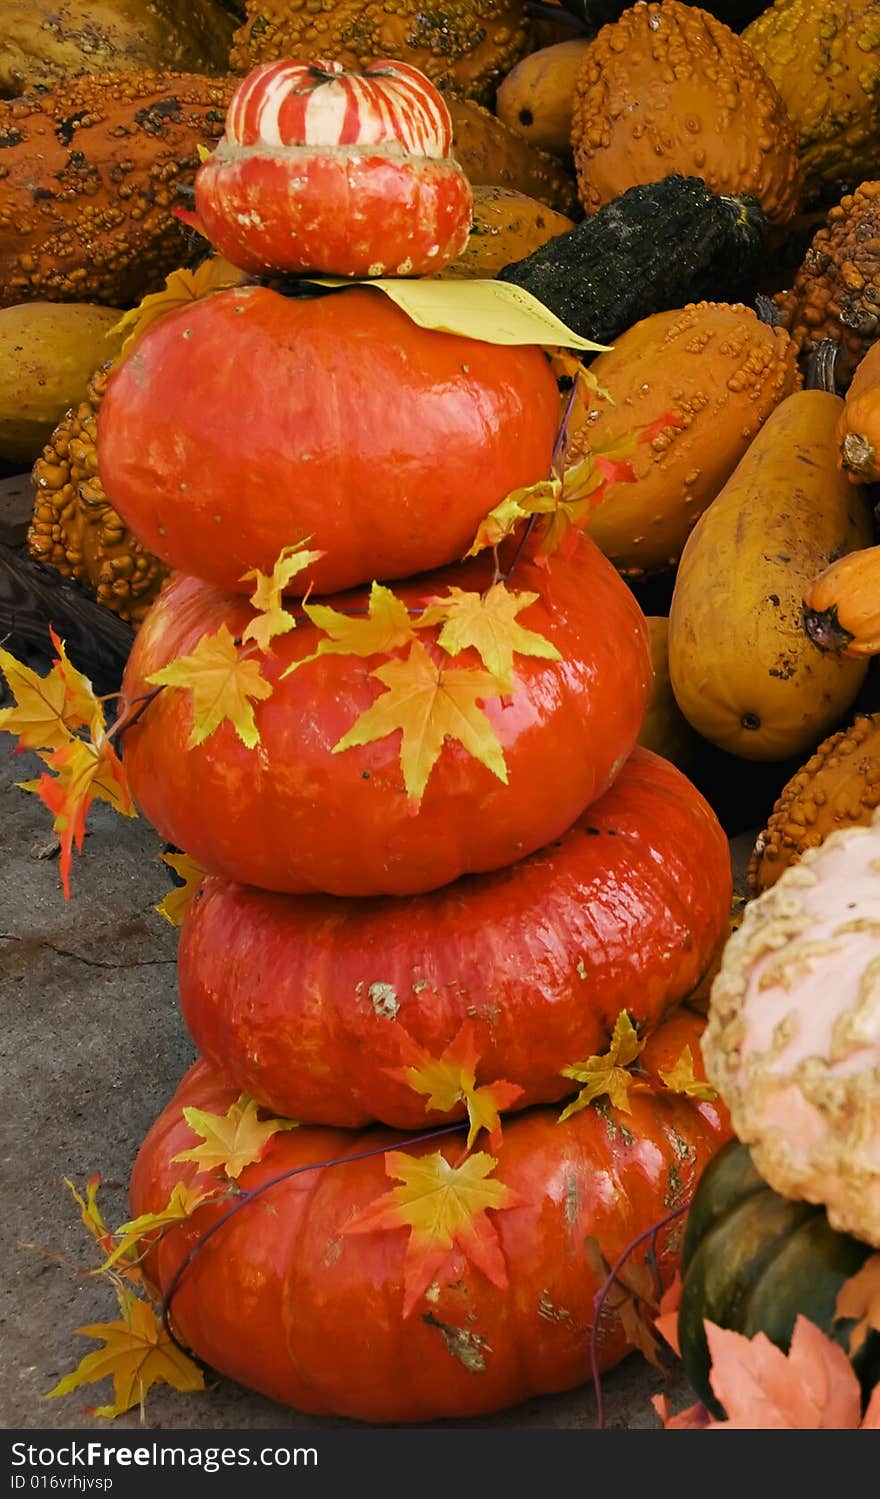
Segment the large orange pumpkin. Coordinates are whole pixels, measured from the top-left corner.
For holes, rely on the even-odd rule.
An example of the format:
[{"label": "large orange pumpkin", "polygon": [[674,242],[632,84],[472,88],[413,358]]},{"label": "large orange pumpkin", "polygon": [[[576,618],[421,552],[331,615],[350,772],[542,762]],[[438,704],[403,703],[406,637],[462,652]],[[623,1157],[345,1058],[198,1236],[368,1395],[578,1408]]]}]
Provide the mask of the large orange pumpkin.
[{"label": "large orange pumpkin", "polygon": [[[187,748],[192,724],[191,694],[165,688],[124,737],[124,758],[134,798],[162,836],[192,854],[212,873],[270,890],[348,895],[406,894],[433,889],[467,873],[503,867],[562,835],[584,808],[603,794],[634,746],[649,696],[651,671],[646,622],[632,595],[593,543],[585,539],[570,558],[553,558],[550,571],[521,560],[510,586],[544,595],[520,613],[522,623],[555,644],[561,660],[515,656],[515,681],[510,696],[489,698],[484,709],[506,757],[506,785],[454,740],[446,739],[417,809],[407,794],[400,766],[400,733],[336,754],[332,750],[383,691],[373,672],[378,659],[326,653],[280,681],[290,663],[312,655],[323,636],[310,622],[275,640],[261,668],[273,695],[254,707],[262,742],[247,750],[228,721],[196,748]],[[182,576],[160,595],[137,635],[122,686],[129,701],[150,691],[148,677],[225,625],[238,636],[254,616],[248,601]],[[415,612],[449,585],[482,590],[492,581],[491,564],[481,559],[399,585],[397,595]],[[335,601],[343,610],[366,612],[367,591],[354,591]],[[457,667],[480,667],[475,650],[453,657]],[[437,630],[418,635],[430,647]]]},{"label": "large orange pumpkin", "polygon": [[333,592],[372,579],[393,579],[452,562],[466,553],[481,519],[514,488],[547,477],[559,418],[558,391],[546,357],[535,347],[506,348],[418,327],[382,293],[358,287],[304,300],[256,286],[225,291],[157,321],[109,380],[96,434],[99,470],[107,495],[144,547],[171,566],[232,590],[251,590],[241,575],[255,567],[269,573],[282,548],[308,537],[326,556],[295,579],[295,591]]},{"label": "large orange pumpkin", "polygon": [[[498,1287],[457,1250],[450,1251],[427,1290],[404,1316],[405,1259],[410,1232],[404,1226],[349,1233],[356,1217],[392,1189],[383,1154],[357,1159],[372,1148],[398,1150],[407,1138],[379,1128],[359,1133],[310,1127],[275,1134],[265,1159],[242,1170],[237,1187],[246,1191],[314,1163],[350,1156],[343,1164],[288,1177],[239,1209],[199,1250],[202,1237],[235,1203],[227,1193],[163,1235],[146,1262],[151,1281],[167,1293],[189,1252],[196,1252],[174,1287],[170,1318],[179,1336],[214,1369],[270,1397],[315,1414],[329,1413],[379,1422],[408,1422],[479,1415],[586,1380],[596,1277],[584,1241],[594,1237],[609,1263],[640,1233],[688,1201],[701,1170],[730,1132],[722,1106],[671,1093],[656,1082],[657,1068],[669,1069],[688,1044],[699,1068],[700,1018],[684,1012],[655,1033],[639,1060],[648,1075],[630,1092],[631,1114],[590,1106],[559,1124],[557,1108],[532,1110],[506,1122],[494,1176],[517,1195],[518,1204],[484,1214],[497,1234],[508,1286]],[[176,1182],[210,1188],[212,1178],[176,1158],[198,1142],[181,1113],[186,1106],[223,1115],[239,1091],[201,1061],[192,1070],[141,1146],[130,1188],[134,1215],[163,1209]],[[629,1351],[619,1321],[611,1314],[598,1327],[599,1366],[609,1368]],[[664,1285],[674,1273],[680,1236],[675,1223],[659,1234],[657,1265]],[[405,1148],[417,1158],[439,1151],[452,1166],[461,1161],[464,1137],[457,1135]],[[636,1256],[644,1261],[647,1239]]]},{"label": "large orange pumpkin", "polygon": [[657,756],[637,749],[613,786],[560,841],[507,869],[461,881],[440,891],[403,900],[341,901],[328,897],[286,897],[208,878],[191,904],[181,937],[178,967],[183,1014],[199,1052],[260,1103],[280,1114],[315,1123],[357,1128],[376,1119],[403,1130],[464,1115],[464,1102],[448,1113],[426,1111],[426,1099],[392,1072],[410,1065],[412,1042],[438,1057],[469,1021],[479,1059],[478,1082],[502,1077],[524,1089],[516,1107],[560,1099],[572,1087],[560,1068],[605,1050],[622,1008],[646,1031],[696,986],[726,932],[732,891],[727,840],[708,805],[678,770]]}]

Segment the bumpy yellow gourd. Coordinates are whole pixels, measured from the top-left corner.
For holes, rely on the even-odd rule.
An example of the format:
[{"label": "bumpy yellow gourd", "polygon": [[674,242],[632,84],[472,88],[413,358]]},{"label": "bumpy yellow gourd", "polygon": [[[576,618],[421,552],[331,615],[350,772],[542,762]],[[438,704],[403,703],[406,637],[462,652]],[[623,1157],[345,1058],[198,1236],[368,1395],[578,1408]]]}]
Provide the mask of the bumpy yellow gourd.
[{"label": "bumpy yellow gourd", "polygon": [[614,405],[596,396],[585,411],[577,413],[571,451],[577,455],[590,444],[600,451],[669,414],[678,426],[668,425],[648,443],[639,444],[631,459],[637,482],[611,484],[588,526],[594,540],[624,575],[635,577],[675,565],[693,525],[719,492],[769,413],[800,384],[794,348],[786,333],[762,323],[751,310],[741,305],[701,303],[646,318],[617,339],[613,349],[594,360],[591,371],[612,398]]},{"label": "bumpy yellow gourd", "polygon": [[858,717],[852,725],[828,737],[787,783],[775,805],[765,830],[759,835],[749,868],[749,885],[756,894],[770,888],[787,868],[800,861],[808,849],[820,846],[831,833],[847,826],[868,824],[880,802],[880,714]]},{"label": "bumpy yellow gourd", "polygon": [[635,184],[653,182],[672,173],[702,177],[715,192],[756,196],[771,221],[783,223],[796,211],[801,182],[793,129],[778,91],[758,63],[753,51],[721,22],[696,6],[668,0],[661,4],[635,4],[614,24],[603,28],[588,49],[577,81],[572,140],[581,197],[586,212],[591,214]]},{"label": "bumpy yellow gourd", "polygon": [[849,482],[838,468],[835,430],[842,403],[838,397],[818,390],[791,394],[768,419],[735,472],[693,531],[681,559],[670,614],[670,677],[679,706],[697,731],[730,753],[757,760],[781,759],[811,749],[843,717],[864,679],[866,664],[820,651],[803,628],[803,599],[812,579],[835,557],[865,546],[871,536],[871,517],[863,489]]},{"label": "bumpy yellow gourd", "polygon": [[854,185],[880,172],[880,0],[778,0],[743,32],[743,37],[781,94],[795,130],[808,194],[816,193],[822,185],[841,179]]}]

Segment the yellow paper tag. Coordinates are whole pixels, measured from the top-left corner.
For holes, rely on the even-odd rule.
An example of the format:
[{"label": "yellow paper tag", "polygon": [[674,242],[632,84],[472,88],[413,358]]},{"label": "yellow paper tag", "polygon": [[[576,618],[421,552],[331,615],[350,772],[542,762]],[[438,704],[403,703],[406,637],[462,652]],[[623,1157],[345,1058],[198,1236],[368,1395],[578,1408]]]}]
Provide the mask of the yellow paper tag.
[{"label": "yellow paper tag", "polygon": [[365,285],[386,293],[418,326],[464,336],[496,345],[535,345],[576,349],[583,352],[604,351],[609,347],[581,337],[570,329],[529,292],[517,286],[493,280],[398,279],[388,278],[358,282],[347,278],[327,277],[306,277],[310,282],[329,287]]}]

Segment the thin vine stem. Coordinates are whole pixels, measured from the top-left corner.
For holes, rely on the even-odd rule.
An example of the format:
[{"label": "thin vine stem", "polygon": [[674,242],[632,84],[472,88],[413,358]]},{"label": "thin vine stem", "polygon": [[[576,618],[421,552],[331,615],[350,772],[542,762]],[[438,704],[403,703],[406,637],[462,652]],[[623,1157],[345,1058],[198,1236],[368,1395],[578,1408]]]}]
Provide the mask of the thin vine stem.
[{"label": "thin vine stem", "polygon": [[176,1336],[170,1322],[171,1304],[187,1271],[207,1243],[240,1211],[272,1188],[301,1174],[347,1164],[366,1159],[456,1133],[460,1133],[468,1127],[466,1119],[350,1155],[311,1163],[288,1170],[253,1188],[241,1193],[233,1205],[200,1237],[177,1267],[163,1296],[160,1310],[162,1325],[168,1337],[183,1352],[189,1355],[189,1351]]},{"label": "thin vine stem", "polygon": [[646,1240],[650,1240],[649,1255],[653,1255],[656,1266],[656,1249],[658,1234],[687,1211],[688,1204],[684,1203],[673,1210],[640,1234],[627,1245],[611,1267],[605,1280],[596,1293],[593,1300],[593,1319],[590,1337],[590,1368],[596,1403],[596,1427],[604,1430],[604,1402],[600,1371],[598,1365],[598,1338],[599,1320],[609,1293],[616,1284],[621,1270],[637,1248]]}]

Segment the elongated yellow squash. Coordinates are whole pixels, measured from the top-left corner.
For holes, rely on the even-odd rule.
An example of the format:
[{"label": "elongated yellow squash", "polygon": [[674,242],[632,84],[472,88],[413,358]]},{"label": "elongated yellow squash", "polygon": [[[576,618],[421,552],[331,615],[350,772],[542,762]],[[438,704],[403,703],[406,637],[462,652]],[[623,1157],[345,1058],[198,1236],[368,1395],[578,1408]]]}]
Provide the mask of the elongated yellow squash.
[{"label": "elongated yellow squash", "polygon": [[680,708],[697,732],[734,755],[756,760],[778,760],[813,748],[835,725],[855,698],[865,674],[865,664],[824,653],[808,638],[803,625],[803,598],[814,576],[833,559],[864,546],[871,537],[871,518],[863,489],[850,483],[838,470],[835,431],[843,402],[822,390],[791,394],[770,416],[723,489],[696,526],[683,552],[670,612],[669,663],[672,686]]}]

